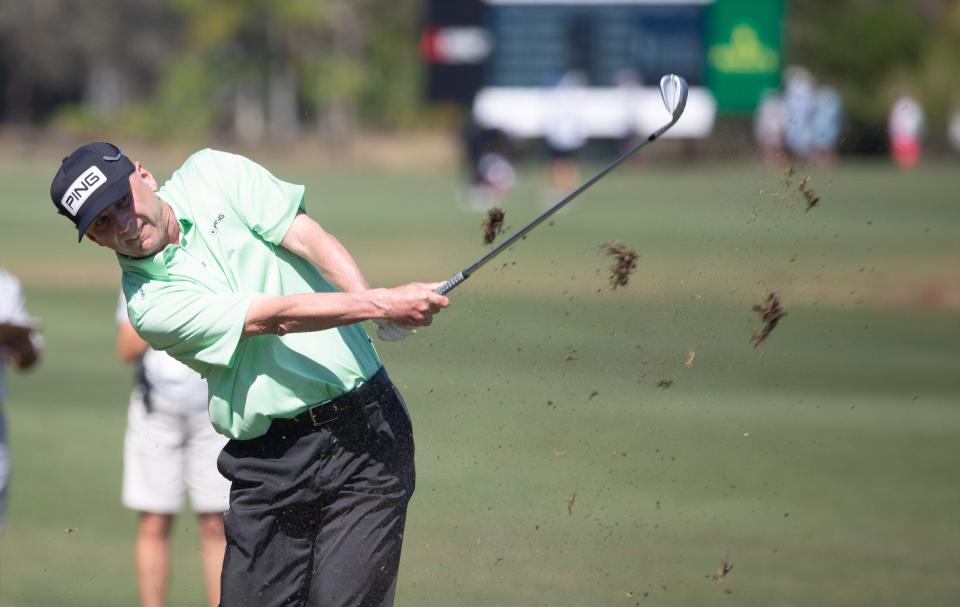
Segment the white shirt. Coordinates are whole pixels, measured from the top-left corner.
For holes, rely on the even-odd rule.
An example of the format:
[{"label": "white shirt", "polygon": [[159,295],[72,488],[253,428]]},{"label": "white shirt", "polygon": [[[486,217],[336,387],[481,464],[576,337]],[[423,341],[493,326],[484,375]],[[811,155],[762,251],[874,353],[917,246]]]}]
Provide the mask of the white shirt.
[{"label": "white shirt", "polygon": [[891,138],[905,138],[916,139],[922,135],[925,119],[922,107],[917,100],[909,96],[903,96],[894,103],[889,118],[889,130]]},{"label": "white shirt", "polygon": [[[151,394],[162,400],[164,405],[185,411],[206,410],[208,403],[208,384],[199,374],[163,352],[148,347],[144,354],[140,363],[143,368],[143,377]],[[116,320],[118,324],[128,321],[128,317],[126,300],[121,293],[116,314]]]},{"label": "white shirt", "polygon": [[587,133],[580,114],[586,90],[578,76],[567,73],[550,93],[549,98],[550,103],[545,118],[545,138],[547,142],[553,149],[561,151],[576,151],[586,143]]},{"label": "white shirt", "polygon": [[[10,324],[27,326],[35,324],[25,310],[24,301],[19,281],[12,275],[0,269],[0,322]],[[6,366],[9,355],[6,351],[0,349],[0,402],[4,399],[6,390],[5,379]]]}]

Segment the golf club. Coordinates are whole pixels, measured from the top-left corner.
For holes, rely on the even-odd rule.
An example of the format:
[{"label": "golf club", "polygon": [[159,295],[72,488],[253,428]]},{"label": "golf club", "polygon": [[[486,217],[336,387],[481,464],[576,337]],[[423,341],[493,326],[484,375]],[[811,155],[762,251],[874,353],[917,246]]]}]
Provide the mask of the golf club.
[{"label": "golf club", "polygon": [[439,294],[445,295],[469,278],[473,273],[525,235],[531,230],[562,208],[644,146],[656,140],[676,123],[684,111],[688,92],[688,85],[685,79],[675,74],[670,74],[662,77],[660,84],[661,97],[666,108],[671,115],[672,120],[632,147],[591,178],[585,182],[572,192],[474,263],[448,280],[435,291]]}]

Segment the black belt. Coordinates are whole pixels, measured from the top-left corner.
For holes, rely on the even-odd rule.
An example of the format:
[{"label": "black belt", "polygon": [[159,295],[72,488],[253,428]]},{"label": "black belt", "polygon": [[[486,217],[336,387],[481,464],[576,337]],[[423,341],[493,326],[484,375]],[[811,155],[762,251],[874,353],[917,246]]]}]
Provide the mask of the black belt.
[{"label": "black belt", "polygon": [[393,386],[385,368],[381,367],[377,372],[364,383],[350,391],[328,401],[313,406],[292,418],[286,419],[279,418],[272,420],[271,428],[294,426],[299,427],[316,428],[334,421],[344,416],[359,412],[363,406],[375,401]]}]

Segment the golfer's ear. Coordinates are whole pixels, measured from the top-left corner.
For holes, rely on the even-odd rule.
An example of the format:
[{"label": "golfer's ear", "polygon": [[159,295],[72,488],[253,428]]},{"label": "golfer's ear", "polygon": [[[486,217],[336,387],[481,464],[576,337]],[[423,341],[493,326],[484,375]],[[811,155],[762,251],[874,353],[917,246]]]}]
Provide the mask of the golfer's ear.
[{"label": "golfer's ear", "polygon": [[151,172],[144,167],[144,165],[138,161],[134,162],[135,170],[140,178],[144,180],[148,184],[152,191],[156,192],[158,188],[157,182]]}]

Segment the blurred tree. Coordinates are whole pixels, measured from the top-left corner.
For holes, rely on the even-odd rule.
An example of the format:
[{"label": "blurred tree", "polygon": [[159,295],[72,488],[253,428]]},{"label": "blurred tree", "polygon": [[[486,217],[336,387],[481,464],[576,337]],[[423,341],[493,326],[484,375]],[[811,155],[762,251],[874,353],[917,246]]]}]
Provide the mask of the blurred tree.
[{"label": "blurred tree", "polygon": [[79,43],[77,34],[80,28],[97,27],[96,19],[88,13],[78,16],[77,22],[69,23],[58,16],[66,3],[55,0],[40,0],[30,3],[0,3],[0,46],[2,50],[4,87],[3,112],[6,122],[23,123],[34,119],[40,96],[57,89],[70,89],[79,90],[81,83],[76,75],[80,68],[79,54],[69,52]]},{"label": "blurred tree", "polygon": [[[60,121],[93,130],[119,123],[140,134],[152,136],[195,135],[215,131],[254,141],[267,137],[282,140],[299,136],[305,129],[319,128],[333,147],[345,145],[358,119],[373,127],[412,126],[420,113],[420,68],[414,45],[421,18],[421,0],[88,0],[82,4],[65,0],[5,0],[0,3],[0,120],[32,124],[58,114]],[[807,66],[819,79],[840,89],[847,109],[847,146],[864,149],[882,145],[887,110],[897,87],[914,88],[927,109],[932,130],[940,132],[949,108],[960,101],[960,0],[788,0],[788,35],[789,61]]]},{"label": "blurred tree", "polygon": [[361,112],[365,120],[390,126],[410,121],[419,102],[415,76],[418,64],[414,49],[420,6],[418,0],[171,0],[185,19],[187,32],[184,53],[204,57],[221,88],[230,89],[223,95],[233,99],[232,131],[245,139],[257,139],[263,135],[282,140],[297,136],[305,117],[311,117],[333,147],[345,145]]},{"label": "blurred tree", "polygon": [[383,127],[412,123],[419,108],[418,63],[414,48],[420,8],[419,0],[87,0],[82,6],[66,0],[7,0],[0,5],[0,119],[33,124],[54,113],[58,123],[89,131],[109,126],[128,129],[144,137],[194,135],[215,130],[253,141],[266,137],[282,140],[298,136],[304,127],[320,127],[332,145],[339,146],[348,140],[358,118]]},{"label": "blurred tree", "polygon": [[926,109],[933,125],[940,126],[945,121],[947,103],[960,92],[955,76],[960,68],[960,3],[956,0],[857,0],[846,2],[830,0],[792,0],[788,8],[790,61],[809,68],[818,80],[832,84],[840,91],[845,103],[848,126],[848,145],[860,151],[877,151],[883,146],[887,113],[896,91],[906,88],[916,90]]},{"label": "blurred tree", "polygon": [[376,35],[369,38],[365,52],[371,64],[361,99],[361,110],[366,120],[387,127],[412,126],[417,119],[422,104],[423,68],[416,49],[416,42],[422,22],[423,0],[372,0],[368,14],[372,16]]},{"label": "blurred tree", "polygon": [[232,99],[231,129],[236,136],[248,140],[257,140],[266,135],[282,140],[296,136],[299,129],[300,100],[316,106],[324,116],[337,115],[340,134],[350,131],[348,118],[355,104],[364,70],[355,17],[357,3],[339,0],[171,0],[185,18],[187,32],[185,54],[202,56],[215,76],[224,96]]},{"label": "blurred tree", "polygon": [[931,126],[939,132],[943,132],[951,112],[960,106],[960,83],[957,78],[960,73],[960,0],[952,0],[942,3],[942,10],[932,16],[936,21],[939,34],[929,41],[917,73],[917,82],[927,108]]},{"label": "blurred tree", "polygon": [[83,3],[83,10],[77,10],[77,3],[66,0],[38,0],[17,2],[9,1],[0,4],[0,56],[4,78],[3,117],[9,122],[28,122],[42,118],[60,103],[72,97],[82,97],[90,111],[101,114],[116,112],[132,96],[144,90],[162,71],[176,41],[176,24],[165,0],[89,0]]}]

